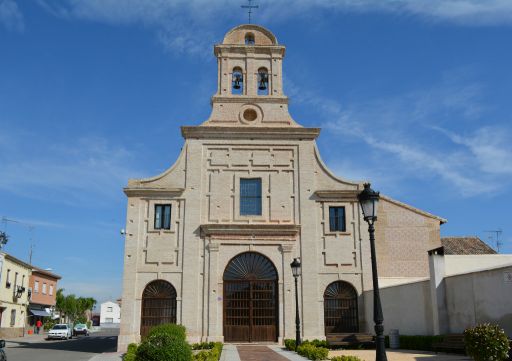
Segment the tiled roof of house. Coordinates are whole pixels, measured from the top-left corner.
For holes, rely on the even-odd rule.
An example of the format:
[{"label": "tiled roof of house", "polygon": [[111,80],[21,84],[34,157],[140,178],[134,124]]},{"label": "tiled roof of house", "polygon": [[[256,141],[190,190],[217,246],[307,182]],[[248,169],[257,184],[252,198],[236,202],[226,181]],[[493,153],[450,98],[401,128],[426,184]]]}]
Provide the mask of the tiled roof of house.
[{"label": "tiled roof of house", "polygon": [[491,254],[496,254],[497,252],[476,236],[467,236],[465,237],[442,237],[441,242],[444,248],[444,253],[447,255],[468,255]]}]

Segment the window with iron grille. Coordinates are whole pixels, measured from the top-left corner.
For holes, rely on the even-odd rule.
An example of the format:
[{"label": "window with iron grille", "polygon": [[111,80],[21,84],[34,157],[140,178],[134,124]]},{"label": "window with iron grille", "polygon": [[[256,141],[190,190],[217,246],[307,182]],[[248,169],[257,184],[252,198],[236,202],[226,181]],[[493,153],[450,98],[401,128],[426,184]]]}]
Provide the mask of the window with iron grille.
[{"label": "window with iron grille", "polygon": [[261,178],[245,179],[241,178],[240,181],[240,215],[262,215],[262,200],[261,195],[262,191]]},{"label": "window with iron grille", "polygon": [[329,230],[332,232],[339,231],[344,232],[346,231],[345,218],[345,207],[329,207]]},{"label": "window with iron grille", "polygon": [[156,206],[155,204],[155,210],[154,229],[170,229],[171,221],[171,205],[166,204],[168,205],[157,204]]}]

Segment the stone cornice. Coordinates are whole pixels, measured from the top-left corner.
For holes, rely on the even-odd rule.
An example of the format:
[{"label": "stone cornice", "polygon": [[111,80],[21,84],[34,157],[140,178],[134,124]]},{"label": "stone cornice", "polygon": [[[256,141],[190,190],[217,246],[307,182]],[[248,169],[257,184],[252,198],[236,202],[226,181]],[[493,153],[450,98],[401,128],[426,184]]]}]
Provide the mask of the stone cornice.
[{"label": "stone cornice", "polygon": [[300,225],[286,224],[204,224],[200,226],[201,234],[208,237],[217,238],[241,237],[246,238],[267,238],[271,239],[280,238],[284,240],[295,240],[300,232]]},{"label": "stone cornice", "polygon": [[273,54],[277,54],[284,57],[286,49],[284,45],[256,45],[248,46],[244,44],[218,44],[214,46],[214,55],[223,57],[225,52],[251,53],[260,54],[267,54],[270,52]]},{"label": "stone cornice", "polygon": [[181,126],[182,136],[186,139],[192,138],[201,139],[264,139],[307,140],[313,140],[317,138],[320,132],[320,128],[286,127],[273,127],[251,126]]},{"label": "stone cornice", "polygon": [[129,197],[140,197],[151,196],[172,197],[179,196],[184,192],[184,188],[164,188],[142,187],[127,187],[123,189],[125,194]]},{"label": "stone cornice", "polygon": [[216,103],[234,103],[247,104],[245,103],[254,104],[262,103],[279,104],[288,104],[288,97],[284,96],[246,96],[242,95],[238,96],[223,96],[215,95],[211,97],[211,104]]},{"label": "stone cornice", "polygon": [[360,191],[358,190],[319,190],[314,192],[314,195],[318,198],[322,200],[333,200],[354,201],[358,201],[357,196]]}]

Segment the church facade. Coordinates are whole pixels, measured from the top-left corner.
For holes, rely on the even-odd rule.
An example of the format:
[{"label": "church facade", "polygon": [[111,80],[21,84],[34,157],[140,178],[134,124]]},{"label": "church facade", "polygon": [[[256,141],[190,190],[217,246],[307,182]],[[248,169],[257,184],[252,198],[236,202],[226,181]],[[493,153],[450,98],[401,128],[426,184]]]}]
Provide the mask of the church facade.
[{"label": "church facade", "polygon": [[[315,143],[321,129],[301,127],[288,114],[288,99],[283,92],[283,62],[285,48],[268,29],[254,25],[241,25],[229,31],[222,42],[213,48],[218,61],[218,91],[212,98],[212,112],[209,119],[198,126],[183,126],[181,130],[185,143],[175,164],[162,174],[148,179],[131,179],[124,191],[128,198],[121,322],[118,350],[125,350],[129,343],[139,341],[153,325],[172,321],[186,326],[189,341],[258,342],[280,342],[295,335],[295,286],[290,264],[294,258],[300,259],[302,267],[298,295],[303,339],[324,339],[326,334],[345,332],[373,332],[371,291],[372,286],[369,236],[357,199],[364,182],[346,180],[331,173],[322,161]],[[429,276],[427,251],[440,246],[440,226],[445,220],[382,195],[376,232],[380,284]]]}]

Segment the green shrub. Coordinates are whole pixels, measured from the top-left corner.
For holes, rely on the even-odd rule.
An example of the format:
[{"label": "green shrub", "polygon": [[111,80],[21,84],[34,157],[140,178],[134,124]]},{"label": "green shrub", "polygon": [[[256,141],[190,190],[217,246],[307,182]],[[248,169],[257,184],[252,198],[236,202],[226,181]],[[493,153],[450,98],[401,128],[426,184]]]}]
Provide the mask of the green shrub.
[{"label": "green shrub", "polygon": [[297,353],[313,361],[323,360],[327,359],[328,355],[328,349],[326,348],[321,347],[317,347],[307,341],[303,343],[297,348]]},{"label": "green shrub", "polygon": [[296,344],[294,339],[286,339],[285,338],[284,343],[286,349],[291,351],[295,351],[295,344]]},{"label": "green shrub", "polygon": [[137,344],[133,343],[132,343],[128,345],[128,348],[126,353],[123,357],[123,361],[135,361],[136,359],[136,354],[138,346]]},{"label": "green shrub", "polygon": [[89,321],[87,321],[86,326],[87,324],[87,329],[89,329],[90,330],[92,326],[92,323],[89,319]]},{"label": "green shrub", "polygon": [[309,341],[305,341],[317,347],[329,348],[329,345],[327,341],[325,340],[321,340],[316,339]]},{"label": "green shrub", "polygon": [[478,325],[473,328],[469,328],[464,331],[464,340],[467,353],[476,361],[485,361],[489,360],[498,361],[504,361],[508,359],[509,343],[507,336],[504,331],[497,325],[487,323]]},{"label": "green shrub", "polygon": [[443,336],[427,336],[417,335],[413,336],[405,335],[399,335],[400,348],[403,349],[415,350],[428,351],[434,351],[433,346],[434,343],[443,342]]},{"label": "green shrub", "polygon": [[195,350],[202,350],[213,349],[216,344],[215,342],[202,342],[200,343],[195,343],[191,345],[192,349]]},{"label": "green shrub", "polygon": [[135,361],[192,361],[192,351],[190,346],[185,340],[186,331],[183,326],[171,324],[164,324],[152,328],[147,336],[138,347],[136,353]]},{"label": "green shrub", "polygon": [[223,344],[219,342],[213,343],[215,342],[211,342],[209,343],[201,343],[206,345],[207,346],[213,346],[209,349],[204,351],[202,351],[194,355],[193,356],[193,360],[196,361],[218,361],[220,358],[222,350]]},{"label": "green shrub", "polygon": [[339,356],[336,356],[331,358],[330,360],[333,361],[363,361],[359,357],[350,355],[343,355]]},{"label": "green shrub", "polygon": [[181,325],[168,323],[169,324],[164,324],[152,327],[149,332],[147,337],[154,335],[163,333],[166,334],[174,336],[183,340],[186,340],[186,329],[185,327]]}]

